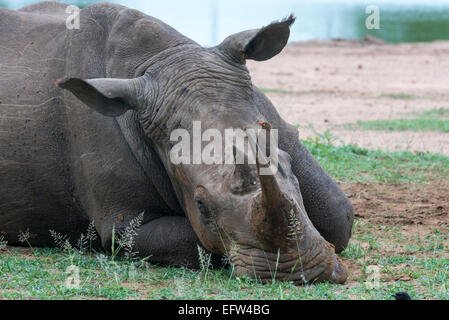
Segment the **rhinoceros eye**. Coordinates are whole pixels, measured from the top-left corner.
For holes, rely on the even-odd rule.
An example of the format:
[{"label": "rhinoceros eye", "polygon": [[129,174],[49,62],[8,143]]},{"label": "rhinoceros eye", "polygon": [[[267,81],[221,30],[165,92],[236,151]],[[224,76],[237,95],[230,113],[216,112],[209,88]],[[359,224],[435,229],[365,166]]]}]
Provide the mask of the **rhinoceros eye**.
[{"label": "rhinoceros eye", "polygon": [[209,211],[208,208],[204,202],[200,200],[196,200],[195,203],[201,213],[207,215]]},{"label": "rhinoceros eye", "polygon": [[194,200],[194,202],[196,206],[200,212],[202,217],[206,223],[208,223],[212,220],[213,216],[213,212],[212,207],[210,204],[210,198],[209,194],[206,189],[202,186],[198,186],[195,191]]}]

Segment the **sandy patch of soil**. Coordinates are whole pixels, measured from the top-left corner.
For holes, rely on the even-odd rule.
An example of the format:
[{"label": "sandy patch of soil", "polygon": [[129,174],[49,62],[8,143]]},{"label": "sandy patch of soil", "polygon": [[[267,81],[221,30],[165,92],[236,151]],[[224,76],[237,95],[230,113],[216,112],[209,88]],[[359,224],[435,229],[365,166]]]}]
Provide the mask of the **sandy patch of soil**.
[{"label": "sandy patch of soil", "polygon": [[403,118],[413,117],[414,113],[439,108],[449,108],[449,73],[442,70],[449,70],[449,41],[441,41],[428,43],[385,45],[368,43],[361,41],[329,41],[321,42],[294,43],[290,45],[278,56],[268,61],[262,62],[248,61],[248,66],[254,83],[261,88],[284,90],[280,92],[271,92],[267,93],[281,115],[291,123],[300,125],[301,138],[315,135],[314,131],[306,128],[311,123],[317,132],[323,132],[328,129],[346,143],[357,144],[362,147],[387,150],[427,151],[445,154],[449,154],[449,133],[437,132],[413,132],[351,131],[345,130],[339,125],[360,120],[369,120]]}]

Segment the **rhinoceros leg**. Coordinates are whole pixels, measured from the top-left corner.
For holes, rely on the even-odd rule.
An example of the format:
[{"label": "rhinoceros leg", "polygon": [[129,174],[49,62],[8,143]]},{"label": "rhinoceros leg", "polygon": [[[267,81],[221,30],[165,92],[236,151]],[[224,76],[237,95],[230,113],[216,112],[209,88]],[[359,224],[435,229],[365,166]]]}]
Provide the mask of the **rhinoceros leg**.
[{"label": "rhinoceros leg", "polygon": [[299,182],[305,208],[310,219],[315,227],[326,240],[334,245],[337,253],[341,252],[347,246],[351,234],[354,216],[352,205],[345,195],[333,179],[323,170],[319,164],[311,154],[299,141],[296,132],[291,140],[285,143],[284,149],[289,153],[292,159],[292,169]]},{"label": "rhinoceros leg", "polygon": [[178,216],[164,216],[151,221],[141,226],[138,231],[135,248],[139,255],[143,257],[149,257],[148,261],[152,263],[156,263],[164,265],[183,266],[194,268],[199,266],[198,252],[197,245],[199,243],[197,238],[190,223],[186,217]]},{"label": "rhinoceros leg", "polygon": [[[144,224],[137,230],[137,234],[133,251],[138,253],[139,257],[149,257],[147,261],[151,263],[174,266],[180,266],[192,268],[199,268],[200,264],[199,262],[198,249],[199,241],[188,219],[182,216],[162,216]],[[221,257],[212,254],[211,262],[212,266],[216,267],[221,265]],[[105,242],[110,243],[110,241]]]}]

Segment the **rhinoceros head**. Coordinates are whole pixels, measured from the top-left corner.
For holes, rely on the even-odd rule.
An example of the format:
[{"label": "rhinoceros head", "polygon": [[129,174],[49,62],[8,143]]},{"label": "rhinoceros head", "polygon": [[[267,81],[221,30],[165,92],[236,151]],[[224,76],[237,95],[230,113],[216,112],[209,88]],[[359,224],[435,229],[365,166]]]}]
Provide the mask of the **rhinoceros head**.
[{"label": "rhinoceros head", "polygon": [[[249,159],[249,149],[243,149],[231,143],[231,160],[208,163],[201,162],[201,154],[206,152],[204,146],[214,136],[211,130],[219,131],[225,141],[225,129],[260,129],[259,121],[267,121],[262,110],[272,110],[269,100],[253,86],[245,63],[246,59],[261,61],[269,59],[279,53],[287,43],[294,16],[282,21],[273,23],[261,29],[246,31],[229,36],[218,47],[204,48],[192,42],[172,47],[161,52],[151,58],[143,75],[133,79],[65,79],[58,84],[62,87],[68,89],[87,105],[107,116],[119,116],[131,108],[138,113],[143,131],[152,142],[166,168],[177,196],[202,244],[211,252],[228,255],[237,273],[270,280],[274,277],[301,283],[316,280],[342,282],[346,281],[346,271],[335,254],[333,246],[323,239],[309,219],[304,207],[297,178],[292,172],[290,155],[275,146],[270,149],[270,153],[277,152],[279,164],[272,174],[261,174],[260,161],[237,163],[236,158]],[[170,138],[177,129],[186,131],[191,139],[195,139],[195,120],[201,127],[200,134],[206,135],[206,141],[200,141],[199,151],[190,143],[184,152],[190,153],[187,162],[176,163],[171,157],[175,143]],[[220,150],[213,153],[225,154],[226,145]],[[251,144],[258,150],[258,141]],[[277,128],[272,122],[272,130]]]}]

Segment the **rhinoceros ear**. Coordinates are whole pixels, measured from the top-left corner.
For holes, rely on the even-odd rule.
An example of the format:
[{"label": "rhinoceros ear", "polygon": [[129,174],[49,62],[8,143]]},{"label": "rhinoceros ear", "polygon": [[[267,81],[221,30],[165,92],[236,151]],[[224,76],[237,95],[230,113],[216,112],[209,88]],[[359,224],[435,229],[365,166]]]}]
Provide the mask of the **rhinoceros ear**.
[{"label": "rhinoceros ear", "polygon": [[56,84],[60,87],[68,90],[72,93],[85,104],[100,113],[106,116],[115,117],[121,115],[130,109],[135,109],[137,105],[137,98],[142,92],[145,79],[142,77],[131,79],[100,78],[87,80],[76,78],[66,78],[58,80]]},{"label": "rhinoceros ear", "polygon": [[287,43],[290,33],[290,27],[294,22],[296,18],[292,13],[289,17],[279,22],[274,22],[271,24],[260,29],[244,31],[227,37],[218,47],[221,52],[243,63],[246,59],[250,59],[258,61],[262,61],[267,60],[280,53]]}]

